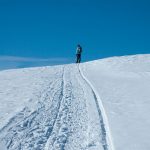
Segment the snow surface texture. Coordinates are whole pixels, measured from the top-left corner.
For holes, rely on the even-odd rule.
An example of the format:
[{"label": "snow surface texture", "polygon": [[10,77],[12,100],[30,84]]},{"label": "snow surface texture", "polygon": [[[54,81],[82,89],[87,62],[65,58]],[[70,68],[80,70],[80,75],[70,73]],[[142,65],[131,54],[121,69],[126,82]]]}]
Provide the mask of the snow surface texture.
[{"label": "snow surface texture", "polygon": [[13,150],[18,150],[22,149],[29,150],[43,150],[41,149],[50,150],[64,150],[62,149],[71,150],[83,150],[90,149],[109,150],[107,142],[105,126],[104,125],[103,118],[96,102],[96,96],[91,88],[82,77],[78,67],[78,65],[66,65],[68,66],[51,67],[47,67],[31,69],[27,69],[3,71],[0,74],[2,81],[3,81],[1,89],[1,100],[2,105],[0,117],[1,117],[1,124],[0,137],[2,145],[6,145],[6,149]]},{"label": "snow surface texture", "polygon": [[150,55],[136,55],[138,56],[117,57],[84,63],[79,66],[75,64],[58,66],[8,70],[0,71],[0,150],[149,150],[150,146],[149,142],[150,136],[150,119],[149,115],[150,111],[150,103],[149,99],[150,95]]},{"label": "snow surface texture", "polygon": [[90,81],[95,88],[99,94],[103,104],[108,119],[108,123],[110,127],[111,132],[111,136],[115,149],[116,150],[150,150],[150,141],[149,143],[150,137],[150,55],[136,55],[132,56],[120,57],[116,57],[95,61],[83,64],[82,67],[83,72]]}]

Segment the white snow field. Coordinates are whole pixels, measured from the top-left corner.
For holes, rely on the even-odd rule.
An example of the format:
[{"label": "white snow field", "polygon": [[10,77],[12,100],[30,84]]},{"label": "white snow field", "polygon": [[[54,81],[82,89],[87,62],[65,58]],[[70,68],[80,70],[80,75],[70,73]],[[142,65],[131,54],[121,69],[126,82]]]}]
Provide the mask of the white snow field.
[{"label": "white snow field", "polygon": [[135,56],[116,57],[98,60],[80,64],[80,65],[75,64],[45,67],[18,69],[0,71],[0,150],[150,150],[150,81],[150,55],[133,55]]}]

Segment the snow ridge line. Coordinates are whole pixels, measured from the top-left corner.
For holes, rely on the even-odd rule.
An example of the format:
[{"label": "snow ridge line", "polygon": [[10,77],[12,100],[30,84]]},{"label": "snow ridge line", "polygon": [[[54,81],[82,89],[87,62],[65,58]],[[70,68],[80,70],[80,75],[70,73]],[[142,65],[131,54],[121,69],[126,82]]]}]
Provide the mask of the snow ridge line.
[{"label": "snow ridge line", "polygon": [[98,113],[101,114],[102,119],[101,122],[102,123],[101,127],[103,131],[102,132],[104,133],[102,133],[104,137],[102,137],[102,140],[106,141],[105,145],[103,145],[104,150],[115,150],[112,138],[110,129],[107,116],[106,117],[106,113],[100,97],[98,93],[92,84],[85,76],[83,73],[81,68],[79,64],[78,67],[78,68],[82,78],[83,78],[90,87],[93,93],[95,100],[96,104],[98,107]]}]

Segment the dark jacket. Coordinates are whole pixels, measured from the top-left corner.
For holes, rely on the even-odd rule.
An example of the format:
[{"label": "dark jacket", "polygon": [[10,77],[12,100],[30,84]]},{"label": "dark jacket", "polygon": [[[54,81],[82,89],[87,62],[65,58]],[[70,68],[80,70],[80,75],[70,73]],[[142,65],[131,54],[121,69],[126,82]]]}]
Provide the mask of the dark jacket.
[{"label": "dark jacket", "polygon": [[76,50],[76,54],[81,54],[82,52],[82,47],[80,46],[78,46]]}]

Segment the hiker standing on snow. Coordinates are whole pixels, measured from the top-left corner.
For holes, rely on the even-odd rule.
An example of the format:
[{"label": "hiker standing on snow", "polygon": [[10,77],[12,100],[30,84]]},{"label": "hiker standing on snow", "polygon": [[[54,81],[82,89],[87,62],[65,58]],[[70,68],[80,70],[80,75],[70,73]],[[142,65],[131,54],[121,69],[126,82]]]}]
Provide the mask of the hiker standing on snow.
[{"label": "hiker standing on snow", "polygon": [[80,63],[81,62],[81,58],[82,48],[78,43],[76,51],[76,63]]}]

